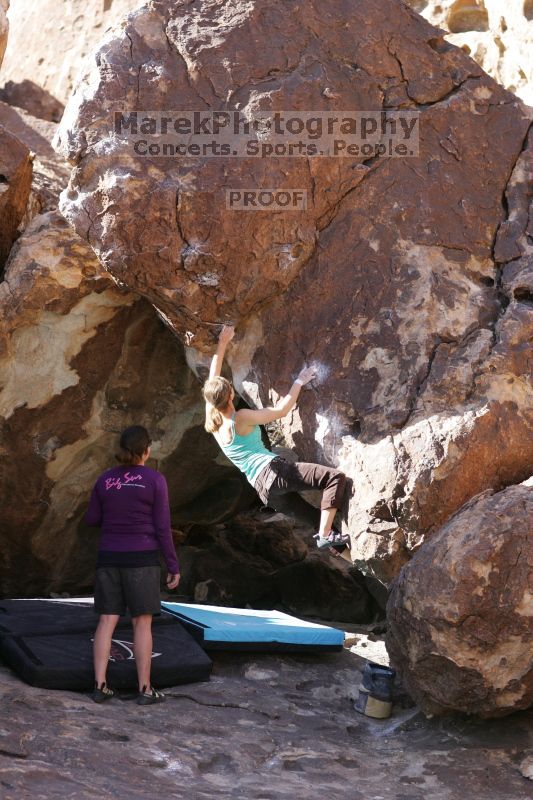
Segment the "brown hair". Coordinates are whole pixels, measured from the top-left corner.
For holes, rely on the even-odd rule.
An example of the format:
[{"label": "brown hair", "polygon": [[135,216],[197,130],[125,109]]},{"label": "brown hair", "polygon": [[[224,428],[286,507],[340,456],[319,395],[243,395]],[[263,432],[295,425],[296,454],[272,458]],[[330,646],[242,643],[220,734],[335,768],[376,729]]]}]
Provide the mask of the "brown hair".
[{"label": "brown hair", "polygon": [[143,426],[131,426],[123,431],[120,438],[120,451],[115,457],[121,464],[128,465],[138,465],[147,449],[152,443],[149,433]]},{"label": "brown hair", "polygon": [[219,430],[222,425],[223,419],[220,410],[224,410],[228,405],[231,400],[232,384],[226,379],[222,377],[216,377],[205,382],[202,392],[207,405],[206,410],[206,414],[205,429],[212,434]]}]

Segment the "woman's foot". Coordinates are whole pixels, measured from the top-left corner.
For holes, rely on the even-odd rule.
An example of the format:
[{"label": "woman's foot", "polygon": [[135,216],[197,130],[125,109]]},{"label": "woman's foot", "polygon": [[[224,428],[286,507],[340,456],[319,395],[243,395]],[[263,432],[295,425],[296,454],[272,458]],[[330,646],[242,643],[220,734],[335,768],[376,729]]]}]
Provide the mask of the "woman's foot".
[{"label": "woman's foot", "polygon": [[166,698],[164,694],[153,687],[148,688],[147,686],[143,686],[142,690],[139,693],[137,701],[137,705],[148,705],[156,703],[164,702]]},{"label": "woman's foot", "polygon": [[332,548],[339,552],[343,552],[350,544],[350,538],[349,534],[345,534],[332,530],[324,536],[319,533],[315,534],[313,538],[315,538],[317,542],[317,546],[319,550],[331,549]]},{"label": "woman's foot", "polygon": [[99,685],[96,682],[92,697],[95,703],[102,703],[114,697],[114,691],[108,687],[105,682]]},{"label": "woman's foot", "polygon": [[322,551],[328,550],[330,554],[336,557],[343,557],[347,560],[351,560],[349,555],[350,547],[350,538],[348,534],[343,534],[332,529],[325,537],[318,533],[313,536],[317,541],[317,548]]}]

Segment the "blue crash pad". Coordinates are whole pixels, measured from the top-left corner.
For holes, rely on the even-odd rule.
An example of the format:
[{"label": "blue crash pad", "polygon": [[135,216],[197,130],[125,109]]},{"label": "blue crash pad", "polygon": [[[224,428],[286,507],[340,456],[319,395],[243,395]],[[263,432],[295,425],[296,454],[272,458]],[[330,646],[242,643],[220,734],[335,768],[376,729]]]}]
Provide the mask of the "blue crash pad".
[{"label": "blue crash pad", "polygon": [[337,651],[342,649],[344,641],[344,632],[334,628],[301,620],[279,611],[254,610],[167,602],[163,602],[162,607],[180,620],[182,624],[206,650],[245,650],[268,651],[276,650],[293,651]]}]

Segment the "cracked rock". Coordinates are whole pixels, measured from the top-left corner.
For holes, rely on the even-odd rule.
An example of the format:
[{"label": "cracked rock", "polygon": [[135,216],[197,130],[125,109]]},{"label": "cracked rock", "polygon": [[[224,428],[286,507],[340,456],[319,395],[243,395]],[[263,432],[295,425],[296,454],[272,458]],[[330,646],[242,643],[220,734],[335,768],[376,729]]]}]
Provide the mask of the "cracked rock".
[{"label": "cracked rock", "polygon": [[[345,516],[354,560],[387,584],[417,548],[471,497],[488,488],[497,490],[528,477],[533,457],[531,438],[531,371],[526,362],[531,310],[521,282],[510,303],[505,281],[508,253],[514,259],[526,204],[525,192],[505,192],[518,183],[530,119],[524,106],[427,22],[397,0],[376,0],[354,5],[348,18],[341,3],[311,1],[292,5],[275,0],[224,6],[214,3],[192,4],[176,0],[140,6],[93,53],[63,118],[55,145],[74,165],[69,185],[62,195],[61,210],[111,274],[154,304],[167,324],[188,343],[188,362],[198,364],[200,377],[221,321],[236,322],[238,335],[228,357],[236,387],[251,405],[262,406],[283,394],[302,363],[314,363],[320,379],[302,397],[299,408],[280,424],[279,439],[303,460],[328,462],[343,468],[354,483]],[[114,110],[237,110],[244,116],[273,109],[362,110],[384,108],[413,110],[420,114],[420,150],[414,158],[168,158],[135,155],[128,137],[109,132]],[[307,209],[290,214],[233,212],[226,207],[226,190],[291,186],[307,192]],[[501,225],[514,238],[502,261],[495,259],[494,244]],[[372,509],[384,502],[391,511],[392,525],[376,529]]]}]

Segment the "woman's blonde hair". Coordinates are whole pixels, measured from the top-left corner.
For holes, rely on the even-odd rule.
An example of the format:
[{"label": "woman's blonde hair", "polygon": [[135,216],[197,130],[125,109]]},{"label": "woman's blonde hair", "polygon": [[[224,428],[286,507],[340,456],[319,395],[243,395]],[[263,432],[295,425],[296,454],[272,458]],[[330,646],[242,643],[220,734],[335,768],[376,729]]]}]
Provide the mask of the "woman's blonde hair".
[{"label": "woman's blonde hair", "polygon": [[205,428],[207,432],[214,433],[219,430],[222,425],[223,421],[222,415],[220,411],[226,408],[231,400],[232,384],[226,379],[222,377],[216,377],[205,382],[202,390],[204,399],[206,403],[206,415]]}]

